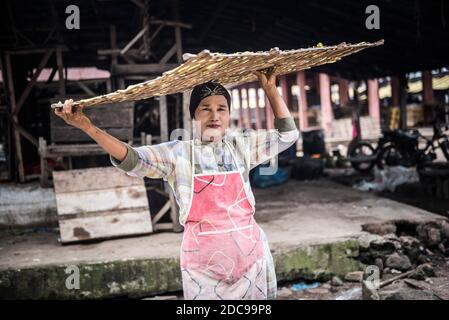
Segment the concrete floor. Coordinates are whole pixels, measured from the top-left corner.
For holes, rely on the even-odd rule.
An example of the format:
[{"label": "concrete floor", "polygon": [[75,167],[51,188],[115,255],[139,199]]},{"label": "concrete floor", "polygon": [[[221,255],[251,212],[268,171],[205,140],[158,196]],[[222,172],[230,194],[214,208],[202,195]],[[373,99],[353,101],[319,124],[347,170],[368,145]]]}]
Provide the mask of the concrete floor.
[{"label": "concrete floor", "polygon": [[[366,223],[405,219],[419,222],[438,219],[442,217],[423,210],[384,198],[379,198],[369,193],[361,192],[323,179],[309,182],[290,181],[284,185],[266,189],[255,189],[256,203],[256,219],[266,232],[272,251],[293,246],[326,243],[357,238],[364,233],[360,227]],[[163,258],[178,257],[182,233],[161,233],[129,238],[109,240],[91,244],[61,245],[58,241],[58,234],[47,232],[39,233],[25,233],[21,235],[12,235],[4,233],[0,236],[0,270],[11,268],[26,268],[40,265],[118,260]]]},{"label": "concrete floor", "polygon": [[[363,192],[332,182],[327,179],[306,182],[291,180],[286,184],[268,189],[254,189],[256,200],[256,214],[257,220],[266,233],[278,267],[283,259],[290,259],[282,256],[282,252],[310,246],[317,246],[353,240],[364,234],[361,226],[366,223],[381,222],[392,220],[408,220],[412,222],[422,222],[442,219],[441,216],[404,204]],[[22,269],[33,269],[46,270],[47,267],[74,264],[107,264],[111,262],[156,261],[163,259],[171,259],[177,264],[182,234],[167,232],[136,237],[110,240],[88,244],[61,245],[58,241],[58,234],[56,229],[54,232],[21,232],[14,234],[0,233],[0,278],[7,279],[13,277],[12,272],[18,272]],[[294,278],[297,273],[288,274],[292,269],[284,270],[279,278]],[[179,289],[179,282],[172,287]],[[160,288],[153,292],[164,292]],[[9,292],[4,288],[3,294]],[[24,277],[23,273],[16,278]],[[20,295],[17,291],[14,296]],[[295,270],[303,267],[297,266]],[[0,287],[0,297],[2,292]]]}]

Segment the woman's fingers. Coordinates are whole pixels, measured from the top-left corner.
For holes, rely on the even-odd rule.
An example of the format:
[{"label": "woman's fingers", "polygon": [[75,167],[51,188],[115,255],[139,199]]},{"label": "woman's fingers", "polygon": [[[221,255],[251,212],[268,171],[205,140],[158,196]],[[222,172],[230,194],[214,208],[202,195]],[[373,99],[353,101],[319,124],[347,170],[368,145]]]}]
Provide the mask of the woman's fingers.
[{"label": "woman's fingers", "polygon": [[65,100],[63,110],[65,114],[71,114],[72,112],[72,106],[73,100],[71,99],[69,100]]}]

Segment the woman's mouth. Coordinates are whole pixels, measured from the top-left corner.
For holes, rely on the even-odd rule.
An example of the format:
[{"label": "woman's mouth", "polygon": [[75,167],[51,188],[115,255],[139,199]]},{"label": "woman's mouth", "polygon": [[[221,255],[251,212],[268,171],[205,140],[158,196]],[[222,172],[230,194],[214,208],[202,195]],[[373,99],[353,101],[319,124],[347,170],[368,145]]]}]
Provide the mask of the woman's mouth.
[{"label": "woman's mouth", "polygon": [[213,128],[216,129],[222,127],[219,125],[215,124],[211,124],[206,126],[209,128]]}]

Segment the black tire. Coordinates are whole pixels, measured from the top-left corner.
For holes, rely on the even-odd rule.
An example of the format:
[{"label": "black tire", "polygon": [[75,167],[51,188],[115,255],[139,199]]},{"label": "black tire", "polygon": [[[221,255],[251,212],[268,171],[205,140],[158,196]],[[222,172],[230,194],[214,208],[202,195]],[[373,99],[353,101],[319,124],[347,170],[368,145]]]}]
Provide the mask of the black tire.
[{"label": "black tire", "polygon": [[393,145],[389,145],[385,147],[380,151],[380,152],[377,159],[377,167],[381,170],[385,168],[387,166],[397,166],[401,164],[401,160],[404,158],[400,151],[394,146]]},{"label": "black tire", "polygon": [[359,142],[354,145],[349,149],[348,154],[352,167],[356,170],[360,172],[365,173],[371,171],[376,162],[375,160],[357,161],[357,157],[366,157],[373,156],[375,152],[374,148],[370,144],[366,142]]}]

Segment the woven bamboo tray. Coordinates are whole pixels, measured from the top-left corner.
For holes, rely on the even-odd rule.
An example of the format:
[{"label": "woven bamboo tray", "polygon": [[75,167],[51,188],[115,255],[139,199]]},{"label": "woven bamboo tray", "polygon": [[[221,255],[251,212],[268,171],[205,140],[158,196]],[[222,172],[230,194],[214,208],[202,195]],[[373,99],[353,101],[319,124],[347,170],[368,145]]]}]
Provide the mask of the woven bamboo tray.
[{"label": "woven bamboo tray", "polygon": [[[191,54],[187,53],[183,55],[184,63],[152,80],[129,86],[125,89],[86,99],[75,101],[73,106],[81,106],[85,107],[115,102],[130,101],[145,99],[152,97],[172,94],[192,89],[196,85],[213,80],[217,81],[223,85],[233,84],[235,85],[253,81],[258,79],[252,72],[258,70],[267,70],[274,67],[277,75],[281,75],[329,63],[333,63],[348,55],[353,54],[367,48],[382,45],[385,41],[381,40],[373,43],[363,42],[355,44],[342,43],[334,46],[318,46],[309,48],[283,51],[275,48],[268,51],[248,52],[239,52],[231,54],[213,53],[206,49],[197,54]],[[59,107],[62,104],[52,104],[52,108]]]}]

